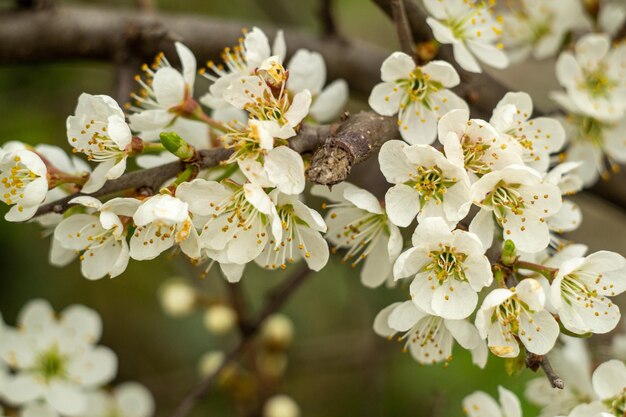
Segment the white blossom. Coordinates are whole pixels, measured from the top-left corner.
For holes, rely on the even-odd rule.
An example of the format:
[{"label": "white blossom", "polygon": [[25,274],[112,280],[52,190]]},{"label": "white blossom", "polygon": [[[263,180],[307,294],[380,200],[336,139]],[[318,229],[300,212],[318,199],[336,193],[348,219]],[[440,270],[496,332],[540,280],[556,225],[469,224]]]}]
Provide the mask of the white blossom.
[{"label": "white blossom", "polygon": [[521,150],[509,135],[500,135],[493,126],[483,120],[477,119],[469,119],[469,110],[453,110],[441,118],[438,127],[439,141],[443,144],[446,157],[452,162],[460,166],[464,166],[473,181],[485,174],[515,164],[522,164]]},{"label": "white blossom", "polygon": [[520,401],[514,393],[500,386],[498,387],[499,399],[499,403],[495,401],[492,397],[482,391],[477,391],[463,399],[463,409],[465,414],[469,417],[522,417],[522,409]]},{"label": "white blossom", "polygon": [[46,165],[38,154],[26,148],[22,145],[15,142],[4,145],[0,152],[0,188],[3,202],[13,207],[5,214],[5,220],[13,222],[25,221],[33,217],[39,206],[45,200],[48,190],[48,174]]},{"label": "white blossom", "polygon": [[569,97],[584,114],[604,121],[615,121],[623,118],[626,113],[626,45],[617,45],[611,49],[611,40],[607,35],[597,34],[589,34],[580,39],[576,44],[575,53],[563,52],[558,59],[556,66],[556,72],[559,82],[566,90]]},{"label": "white blossom", "polygon": [[296,197],[280,193],[276,190],[269,194],[276,207],[278,219],[282,228],[281,238],[277,240],[272,239],[268,240],[262,253],[256,258],[256,262],[261,266],[268,269],[285,268],[288,263],[294,263],[303,258],[311,270],[319,271],[327,264],[329,257],[329,251],[327,243],[321,234],[327,231],[326,225],[320,214],[307,206]]},{"label": "white blossom", "polygon": [[390,222],[385,211],[376,197],[367,191],[346,182],[333,186],[332,192],[326,187],[319,185],[314,185],[311,189],[311,193],[329,200],[331,204],[324,205],[329,209],[325,219],[328,229],[326,237],[333,246],[333,252],[343,248],[347,250],[341,261],[351,261],[351,266],[355,267],[363,261],[363,267],[360,274],[361,282],[368,287],[378,287],[384,283],[393,284],[392,266],[402,249],[402,237],[397,226]]},{"label": "white blossom", "polygon": [[440,316],[446,319],[465,319],[473,313],[478,301],[478,292],[492,283],[493,277],[489,260],[484,256],[485,251],[479,239],[474,234],[460,230],[451,231],[443,219],[434,217],[425,219],[419,223],[412,237],[413,247],[401,254],[394,264],[394,278],[399,279],[409,277],[414,277],[410,287],[411,297],[416,306],[428,314]]},{"label": "white blossom", "polygon": [[56,417],[60,414],[70,416],[77,416],[87,410],[89,392],[106,384],[114,377],[117,369],[117,360],[115,354],[108,348],[95,345],[100,338],[102,323],[97,313],[83,306],[75,305],[67,308],[57,317],[48,303],[42,300],[33,300],[22,309],[18,317],[18,329],[8,329],[0,342],[0,354],[13,371],[7,381],[3,394],[9,404],[19,406],[41,400],[41,405],[35,404],[36,408],[45,410],[46,414],[35,414],[32,410],[30,416],[47,416]]},{"label": "white blossom", "polygon": [[568,260],[562,263],[551,286],[551,302],[558,312],[560,320],[564,327],[577,334],[591,333],[606,333],[614,329],[618,323],[621,316],[618,306],[613,303],[609,297],[621,294],[626,288],[623,272],[626,267],[626,259],[620,255],[609,251],[599,251],[584,258],[580,257]]},{"label": "white blossom", "polygon": [[100,189],[107,180],[119,178],[126,171],[126,161],[131,149],[132,135],[129,127],[126,123],[124,113],[115,100],[108,96],[83,93],[80,97],[74,115],[68,117],[66,122],[68,142],[74,151],[87,155],[88,160],[99,163],[91,174],[81,190],[86,193],[92,193]]},{"label": "white blossom", "polygon": [[612,37],[615,37],[626,21],[626,5],[621,2],[610,2],[610,0],[605,0],[601,2],[600,9],[597,19],[597,25],[601,29],[600,31],[608,34]]},{"label": "white blossom", "polygon": [[96,211],[95,213],[79,213],[71,215],[59,223],[54,232],[54,241],[62,248],[69,251],[80,252],[81,272],[88,279],[96,280],[108,275],[112,278],[117,276],[124,272],[128,264],[130,251],[126,238],[129,225],[132,217],[140,204],[139,200],[131,198],[116,198],[103,203],[94,198],[86,196],[73,198],[69,203],[78,204]]},{"label": "white blossom", "polygon": [[503,135],[508,135],[515,143],[510,146],[517,144],[521,151],[523,160],[526,165],[542,173],[547,171],[550,161],[550,155],[559,151],[564,145],[566,136],[564,128],[558,120],[547,117],[530,118],[533,112],[533,105],[531,97],[525,92],[508,92],[500,101],[494,110],[490,123]]},{"label": "white blossom", "polygon": [[544,309],[545,295],[541,285],[535,279],[524,279],[515,287],[509,289],[501,288],[495,289],[487,295],[476,315],[476,325],[483,339],[487,339],[489,349],[497,356],[508,358],[517,357],[520,351],[519,342],[523,344],[528,351],[540,355],[546,354],[553,348],[559,333],[559,325],[551,314]]},{"label": "white blossom", "polygon": [[88,404],[87,411],[81,414],[80,417],[153,417],[155,408],[154,399],[149,390],[139,383],[133,382],[126,382],[117,386],[110,392],[101,390],[90,393],[88,397]]},{"label": "white blossom", "polygon": [[201,74],[212,82],[208,93],[199,98],[201,103],[217,111],[229,108],[230,104],[223,98],[224,91],[234,82],[243,77],[253,75],[256,69],[260,67],[263,62],[271,56],[277,56],[281,64],[286,54],[286,47],[283,32],[278,30],[271,49],[267,36],[260,28],[253,27],[252,31],[245,33],[244,39],[240,39],[239,44],[232,48],[225,48],[221,55],[224,65],[216,65],[213,61],[208,61],[209,72],[201,70]]},{"label": "white blossom", "polygon": [[616,121],[606,121],[586,115],[565,92],[553,92],[551,97],[569,113],[561,120],[566,130],[569,145],[565,153],[565,161],[572,162],[580,162],[579,166],[575,169],[575,173],[581,178],[586,188],[592,185],[601,177],[608,178],[610,171],[617,171],[620,164],[626,163],[626,143],[623,137],[623,133],[626,128],[626,116]]},{"label": "white blossom", "polygon": [[310,116],[318,122],[325,123],[335,120],[341,113],[344,109],[348,101],[349,91],[347,81],[340,79],[334,81],[325,87],[326,79],[326,65],[321,54],[304,49],[298,49],[289,62],[287,66],[289,73],[286,86],[294,94],[306,90],[310,91],[312,98],[312,104],[310,110]]},{"label": "white blossom", "polygon": [[274,203],[261,187],[253,183],[247,183],[243,185],[227,182],[222,183],[200,179],[181,184],[177,189],[176,196],[189,205],[189,211],[198,217],[197,223],[201,231],[200,244],[210,258],[216,260],[221,264],[237,264],[242,266],[255,259],[263,250],[270,239],[280,242],[282,234],[282,227]]},{"label": "white blossom", "polygon": [[492,172],[484,176],[472,185],[472,199],[481,209],[471,222],[469,230],[478,235],[486,248],[491,246],[496,225],[502,228],[502,237],[513,241],[518,249],[525,252],[534,253],[546,248],[550,242],[549,228],[546,219],[560,210],[562,205],[560,189],[555,185],[545,182],[537,172],[530,168],[518,165],[512,165],[501,170]]},{"label": "white blossom", "polygon": [[502,22],[503,33],[502,40],[506,51],[512,62],[520,62],[531,55],[536,59],[545,59],[556,55],[561,47],[568,32],[575,30],[591,30],[591,23],[584,10],[582,2],[578,0],[557,0],[553,1],[537,0],[523,0],[517,3],[521,6],[520,10],[514,9],[510,12],[503,15]]},{"label": "white blossom", "polygon": [[404,333],[398,340],[405,342],[405,347],[411,354],[416,361],[422,364],[432,364],[443,361],[448,362],[452,359],[452,349],[455,341],[465,349],[470,350],[474,364],[482,368],[486,365],[487,357],[487,350],[484,343],[481,339],[476,328],[466,320],[452,320],[428,314],[419,309],[412,301],[393,303],[379,312],[374,321],[374,329],[377,334],[391,339],[397,333]]},{"label": "white blossom", "polygon": [[505,53],[501,50],[502,46],[499,42],[502,32],[500,21],[492,16],[493,10],[484,1],[444,0],[424,0],[424,4],[427,10],[432,17],[428,17],[426,21],[433,31],[435,39],[444,44],[452,44],[455,59],[462,68],[468,71],[480,73],[482,70],[478,60],[493,67],[501,69],[507,67],[509,62]]},{"label": "white blossom", "polygon": [[[546,220],[550,230],[553,233],[552,240],[555,241],[558,247],[561,243],[560,239],[553,234],[560,234],[576,230],[582,222],[582,211],[578,205],[569,199],[563,199],[562,205],[560,210]],[[583,185],[582,181],[575,171],[580,165],[580,163],[566,162],[556,166],[544,176],[544,181],[558,186],[563,195],[571,195],[581,190]]]},{"label": "white blossom", "polygon": [[442,61],[432,61],[421,67],[416,65],[413,59],[405,53],[395,52],[383,62],[381,69],[382,82],[374,87],[368,101],[371,108],[378,113],[385,116],[392,116],[398,113],[398,124],[401,135],[404,140],[412,144],[431,144],[436,138],[438,119],[450,111],[456,109],[468,109],[467,103],[448,89],[457,86],[460,82],[459,75],[449,63]]},{"label": "white blossom", "polygon": [[626,366],[623,361],[615,360],[610,360],[598,366],[594,372],[592,378],[593,389],[606,409],[609,415],[617,417],[623,416],[626,411]]},{"label": "white blossom", "polygon": [[196,60],[192,52],[180,42],[176,42],[175,47],[182,66],[182,71],[174,69],[162,53],[157,56],[152,67],[145,64],[142,68],[146,80],[144,80],[139,76],[135,77],[141,88],[139,94],[131,94],[136,104],[127,108],[135,113],[129,116],[130,125],[135,132],[149,132],[165,128],[172,124],[184,108],[188,99],[193,97],[193,93],[196,74]]},{"label": "white blossom", "polygon": [[133,216],[134,223],[137,227],[130,241],[130,257],[136,260],[148,260],[156,258],[159,254],[177,244],[186,255],[193,259],[198,259],[200,255],[199,237],[190,217],[188,204],[175,197],[164,193],[148,198],[139,206]]},{"label": "white blossom", "polygon": [[408,145],[401,141],[393,140],[385,143],[380,150],[379,157],[380,168],[387,181],[396,185],[389,189],[385,196],[386,209],[390,220],[395,224],[401,227],[407,227],[416,216],[419,222],[428,217],[441,217],[453,226],[466,216],[471,206],[470,191],[470,181],[462,165],[450,161],[445,156],[430,145]]}]

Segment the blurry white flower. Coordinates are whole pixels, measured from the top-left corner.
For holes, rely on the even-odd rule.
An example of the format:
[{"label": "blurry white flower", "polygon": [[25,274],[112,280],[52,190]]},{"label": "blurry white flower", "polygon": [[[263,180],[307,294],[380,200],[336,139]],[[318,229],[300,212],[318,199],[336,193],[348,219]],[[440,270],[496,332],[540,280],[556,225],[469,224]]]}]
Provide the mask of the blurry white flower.
[{"label": "blurry white flower", "polygon": [[503,15],[502,25],[503,31],[502,40],[506,51],[513,63],[522,61],[532,54],[535,59],[545,59],[557,54],[568,32],[575,30],[591,30],[591,23],[584,10],[582,2],[578,0],[560,0],[556,1],[534,0],[521,0],[520,4],[521,10],[513,10],[509,13]]},{"label": "blurry white flower", "polygon": [[[102,386],[112,380],[117,370],[117,360],[115,354],[108,348],[101,346],[95,346],[101,335],[102,326],[100,318],[96,312],[83,306],[73,305],[64,310],[58,318],[48,303],[42,300],[33,300],[22,309],[18,317],[17,329],[8,329],[0,341],[0,353],[3,360],[7,362],[13,371],[7,381],[3,394],[10,405],[20,406],[41,399],[60,414],[71,416],[76,416],[87,411],[89,392]],[[49,413],[51,408],[42,405],[41,407]]]},{"label": "blurry white flower", "polygon": [[81,196],[73,199],[70,203],[79,204],[97,212],[92,214],[80,213],[71,215],[59,223],[54,232],[54,239],[63,249],[81,252],[81,272],[86,278],[94,280],[108,275],[112,278],[117,276],[124,272],[129,262],[129,249],[126,239],[128,227],[131,219],[141,202],[135,198],[116,198],[103,203],[93,197]]},{"label": "blurry white flower", "polygon": [[452,320],[427,314],[416,307],[414,303],[409,301],[392,304],[379,312],[374,321],[374,331],[381,336],[391,338],[397,333],[405,333],[398,339],[405,342],[405,347],[411,354],[416,361],[422,364],[432,364],[443,361],[448,362],[452,359],[452,349],[455,341],[465,349],[470,350],[474,364],[482,368],[486,365],[487,357],[487,350],[484,343],[481,339],[476,328],[466,320]]},{"label": "blurry white flower", "polygon": [[342,79],[335,80],[325,87],[326,79],[326,67],[322,54],[304,49],[299,49],[295,53],[287,65],[289,76],[287,80],[287,87],[291,92],[296,93],[306,90],[310,91],[313,98],[312,104],[310,110],[310,116],[320,123],[327,123],[332,121],[338,117],[344,109],[348,100],[348,85],[346,81]]},{"label": "blurry white flower", "polygon": [[262,62],[272,56],[277,56],[281,64],[286,54],[286,46],[282,30],[278,31],[274,40],[273,48],[271,48],[267,37],[261,29],[254,27],[251,31],[245,34],[244,38],[239,40],[239,45],[232,48],[225,48],[221,55],[225,65],[216,65],[211,60],[207,64],[210,71],[200,70],[201,74],[212,82],[208,93],[199,98],[201,103],[213,109],[220,110],[230,107],[229,103],[223,99],[224,91],[239,78],[254,74],[255,70],[261,66]]},{"label": "blurry white flower", "polygon": [[115,387],[112,392],[96,391],[89,394],[88,399],[88,407],[86,412],[81,414],[80,417],[152,417],[154,414],[155,406],[154,399],[150,391],[141,384],[133,382],[126,382]]},{"label": "blurry white flower", "polygon": [[129,116],[130,125],[135,132],[149,132],[167,127],[175,120],[184,108],[188,99],[193,97],[193,93],[196,74],[196,60],[192,52],[180,42],[176,42],[175,47],[182,66],[182,71],[175,70],[162,53],[157,56],[152,66],[144,65],[142,69],[146,78],[145,82],[140,76],[135,77],[141,88],[140,93],[131,95],[136,104],[128,108],[135,113]]},{"label": "blurry white flower", "polygon": [[412,301],[422,310],[428,314],[440,316],[446,319],[465,319],[473,313],[478,301],[478,292],[492,283],[493,277],[490,263],[484,254],[485,250],[480,241],[474,234],[460,230],[450,231],[449,227],[443,219],[435,217],[425,219],[419,223],[412,237],[413,247],[401,254],[394,264],[394,279],[414,277],[410,289]]},{"label": "blurry white flower", "polygon": [[369,98],[369,106],[378,113],[385,116],[392,116],[398,113],[398,120],[399,130],[404,140],[412,144],[431,144],[436,138],[438,118],[455,109],[468,109],[467,103],[448,89],[460,84],[459,75],[449,63],[442,61],[432,61],[422,67],[417,66],[412,58],[406,54],[399,52],[395,52],[384,61],[381,68],[381,77],[383,82],[375,86]]},{"label": "blurry white flower", "polygon": [[626,44],[618,45],[612,48],[610,39],[607,35],[595,34],[590,34],[583,37],[576,43],[575,54],[568,52],[564,52],[560,55],[556,65],[556,72],[559,82],[566,90],[569,97],[584,114],[605,121],[615,121],[623,118],[626,113]]},{"label": "blurry white flower", "polygon": [[68,117],[66,122],[68,142],[76,152],[85,154],[90,161],[99,163],[81,189],[85,193],[92,193],[100,189],[107,180],[119,178],[125,172],[126,166],[126,160],[131,150],[132,135],[130,129],[126,123],[124,113],[114,99],[105,95],[93,95],[84,93],[80,96],[74,115]]},{"label": "blurry white flower", "polygon": [[171,278],[164,282],[159,289],[159,300],[164,311],[168,314],[174,317],[179,317],[184,316],[192,312],[196,299],[196,293],[193,287],[188,284],[187,281],[181,278]]},{"label": "blurry white flower", "polygon": [[508,146],[517,146],[522,155],[523,160],[525,164],[541,173],[546,173],[550,163],[550,155],[559,151],[563,147],[566,137],[564,128],[558,120],[547,117],[530,118],[533,112],[533,105],[531,97],[525,92],[508,92],[500,101],[494,110],[490,122],[501,135],[507,136],[514,142]]},{"label": "blurry white flower", "polygon": [[626,259],[617,253],[606,251],[600,251],[583,258],[575,258],[562,263],[556,277],[551,285],[551,302],[558,312],[560,320],[564,327],[577,334],[591,333],[606,333],[614,329],[618,323],[621,316],[618,306],[613,303],[609,297],[618,295],[626,290],[626,281],[624,277],[624,270],[626,266]]},{"label": "blurry white flower", "polygon": [[626,411],[626,366],[623,361],[615,360],[610,360],[600,365],[594,372],[592,378],[592,382],[594,390],[609,414],[618,417],[623,416]]},{"label": "blurry white flower", "polygon": [[263,417],[301,417],[300,409],[298,405],[291,397],[284,395],[275,395],[267,400],[263,408]]},{"label": "blurry white flower", "polygon": [[385,143],[379,153],[379,160],[380,168],[387,181],[396,185],[388,190],[385,196],[386,210],[391,221],[398,226],[406,227],[417,217],[418,221],[431,217],[440,217],[453,226],[466,216],[471,206],[469,179],[463,165],[455,164],[430,145],[410,145],[398,140],[393,140]]},{"label": "blurry white flower", "polygon": [[193,259],[198,259],[200,255],[200,250],[198,234],[191,220],[187,203],[175,197],[164,194],[160,194],[148,198],[142,202],[133,215],[133,221],[137,227],[130,241],[130,257],[137,260],[147,260],[156,258],[159,254],[177,244],[186,255]]},{"label": "blurry white flower", "polygon": [[198,364],[198,370],[201,377],[206,377],[214,373],[222,364],[224,360],[225,356],[224,352],[220,351],[209,351],[202,356]]},{"label": "blurry white flower", "polygon": [[484,1],[442,0],[424,0],[424,5],[431,16],[426,21],[433,31],[435,39],[444,44],[452,44],[454,57],[458,64],[467,71],[480,73],[482,70],[478,60],[490,66],[501,69],[507,67],[509,62],[505,53],[501,51],[502,45],[498,43],[502,33],[502,27],[499,21],[492,16],[493,10]]},{"label": "blurry white flower", "polygon": [[465,167],[469,174],[471,179],[475,180],[481,176],[495,170],[501,169],[511,164],[522,164],[521,150],[515,143],[511,143],[512,139],[507,135],[500,135],[493,126],[483,120],[477,119],[469,119],[469,110],[453,110],[440,119],[438,129],[439,141],[443,144],[446,157],[456,165]]},{"label": "blurry white flower", "polygon": [[560,92],[555,92],[550,96],[569,113],[561,120],[566,130],[569,145],[565,153],[565,161],[580,162],[579,166],[575,169],[575,173],[581,178],[586,188],[592,185],[601,177],[608,178],[610,171],[617,171],[620,164],[626,163],[626,143],[623,138],[623,133],[626,129],[626,117],[616,121],[606,121],[585,115],[567,94]]},{"label": "blurry white flower", "polygon": [[492,291],[486,297],[477,313],[475,323],[483,339],[487,339],[489,349],[497,356],[508,358],[517,357],[520,351],[518,340],[522,343],[528,351],[540,355],[548,353],[553,347],[559,334],[559,325],[552,315],[544,309],[545,295],[541,286],[535,279],[524,279],[516,287],[509,289],[499,288]]},{"label": "blurry white flower", "polygon": [[268,240],[262,253],[256,258],[256,262],[267,269],[286,268],[288,263],[295,263],[302,258],[312,270],[319,271],[327,264],[329,257],[328,244],[321,234],[327,231],[326,225],[320,214],[307,206],[296,197],[280,193],[276,190],[269,194],[276,207],[278,219],[282,228],[282,232],[280,240],[276,235],[273,239]]},{"label": "blurry white flower", "polygon": [[614,2],[610,2],[610,0],[601,1],[600,9],[597,21],[600,31],[609,34],[612,38],[617,34],[624,24],[626,20],[626,4],[619,1]]},{"label": "blurry white flower", "polygon": [[2,201],[11,206],[10,210],[5,215],[5,220],[13,222],[19,222],[31,219],[46,197],[48,190],[47,170],[46,165],[36,153],[26,149],[21,145],[13,143],[8,146],[6,144],[0,151],[0,193],[2,197]]},{"label": "blurry white flower", "polygon": [[350,260],[352,268],[363,261],[363,267],[360,274],[361,282],[368,287],[377,287],[386,282],[391,285],[393,281],[392,270],[393,263],[402,250],[402,237],[397,226],[391,223],[380,203],[371,193],[346,182],[332,186],[332,191],[322,185],[314,185],[311,189],[312,194],[330,200],[332,203],[324,206],[330,209],[325,219],[328,228],[327,239],[334,246],[333,251],[340,249],[348,249],[343,257],[344,262]]},{"label": "blurry white flower", "polygon": [[498,387],[499,399],[499,403],[486,393],[481,391],[477,391],[463,399],[463,409],[465,414],[469,417],[522,417],[522,409],[520,401],[514,393],[500,386]]},{"label": "blurry white flower", "polygon": [[528,401],[542,408],[539,417],[552,417],[569,413],[574,407],[583,402],[589,402],[596,399],[591,382],[591,359],[584,340],[567,336],[561,334],[560,339],[563,345],[555,347],[548,357],[555,371],[566,383],[563,389],[553,389],[548,379],[542,376],[532,379],[526,386],[525,395]]},{"label": "blurry white flower", "polygon": [[549,228],[546,219],[560,210],[562,205],[561,192],[557,186],[543,181],[540,175],[532,169],[522,165],[511,165],[499,171],[495,171],[485,175],[472,185],[472,201],[482,209],[472,220],[469,230],[479,236],[485,248],[489,248],[492,243],[496,224],[502,228],[502,237],[513,241],[518,249],[525,252],[534,253],[546,248],[550,242]]}]

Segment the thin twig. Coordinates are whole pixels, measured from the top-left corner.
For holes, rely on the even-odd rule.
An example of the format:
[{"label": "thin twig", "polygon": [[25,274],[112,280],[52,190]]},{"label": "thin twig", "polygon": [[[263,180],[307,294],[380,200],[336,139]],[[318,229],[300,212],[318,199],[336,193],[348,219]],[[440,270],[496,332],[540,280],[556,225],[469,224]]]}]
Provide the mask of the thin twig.
[{"label": "thin twig", "polygon": [[544,370],[545,374],[549,381],[552,387],[558,389],[563,389],[565,385],[563,381],[556,373],[552,367],[547,356],[534,354],[534,353],[527,351],[526,362],[526,367],[530,369],[534,372],[536,372],[540,366]]},{"label": "thin twig", "polygon": [[328,38],[332,37],[341,38],[341,35],[339,31],[333,11],[334,0],[320,0],[319,12],[319,16],[322,28],[322,32],[324,36]]},{"label": "thin twig", "polygon": [[228,366],[232,362],[239,358],[243,352],[245,352],[250,345],[254,337],[266,319],[271,315],[281,309],[288,300],[310,275],[311,271],[304,262],[298,268],[290,277],[286,279],[274,289],[269,292],[264,306],[254,319],[250,322],[250,326],[246,334],[242,335],[240,342],[228,352],[220,366],[212,373],[205,378],[183,399],[170,416],[171,417],[183,417],[187,415],[200,400],[204,398],[207,392],[216,382],[221,374]]},{"label": "thin twig", "polygon": [[399,40],[403,51],[410,56],[415,57],[415,45],[411,28],[407,15],[405,7],[404,0],[391,0],[390,2],[393,19],[395,23]]}]

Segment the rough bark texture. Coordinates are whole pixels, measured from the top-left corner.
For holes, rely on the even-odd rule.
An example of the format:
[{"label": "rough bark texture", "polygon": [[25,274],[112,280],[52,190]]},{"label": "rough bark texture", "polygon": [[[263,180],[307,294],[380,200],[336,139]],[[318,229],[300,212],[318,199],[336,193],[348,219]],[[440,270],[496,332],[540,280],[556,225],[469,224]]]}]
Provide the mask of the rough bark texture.
[{"label": "rough bark texture", "polygon": [[400,137],[397,127],[396,118],[381,116],[373,112],[362,112],[353,116],[349,116],[314,154],[309,168],[306,173],[307,179],[312,182],[325,185],[333,185],[341,182],[346,179],[354,165],[364,161],[372,154],[377,152],[385,141]]}]

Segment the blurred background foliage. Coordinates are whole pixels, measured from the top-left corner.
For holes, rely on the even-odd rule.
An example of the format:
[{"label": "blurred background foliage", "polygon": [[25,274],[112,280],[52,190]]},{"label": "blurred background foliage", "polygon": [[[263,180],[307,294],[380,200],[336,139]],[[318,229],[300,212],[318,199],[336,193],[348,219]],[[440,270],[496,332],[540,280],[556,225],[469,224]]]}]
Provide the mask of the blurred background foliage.
[{"label": "blurred background foliage", "polygon": [[[366,289],[360,284],[358,272],[334,257],[324,271],[314,275],[292,298],[285,311],[296,324],[296,339],[290,353],[290,367],[278,391],[291,395],[300,404],[304,416],[400,416],[445,417],[462,415],[461,399],[477,388],[496,395],[499,383],[521,395],[526,381],[534,376],[529,370],[512,377],[507,376],[501,359],[491,357],[484,372],[473,366],[468,353],[457,350],[449,366],[420,366],[402,351],[400,344],[376,337],[371,328],[374,317],[381,308],[406,296],[406,289]],[[91,282],[81,277],[77,261],[62,270],[47,264],[49,239],[41,239],[39,226],[0,221],[0,310],[6,322],[13,324],[20,307],[32,298],[47,298],[58,311],[73,303],[85,304],[101,313],[104,323],[103,343],[117,351],[120,365],[118,381],[136,380],[147,385],[156,397],[159,416],[165,416],[197,381],[196,365],[202,354],[210,350],[229,348],[233,340],[213,336],[202,326],[202,312],[180,319],[168,317],[160,309],[157,296],[159,285],[171,276],[185,276],[216,298],[224,296],[224,285],[216,269],[202,280],[199,271],[175,256],[163,256],[152,262],[131,262],[126,272],[118,278]],[[48,143],[66,147],[65,118],[72,113],[79,93],[114,94],[113,66],[94,62],[60,62],[43,65],[0,67],[0,142],[18,140],[33,144]],[[372,2],[364,0],[337,0],[336,6],[337,21],[343,34],[364,39],[391,49],[397,47],[394,28]],[[269,20],[266,9],[253,0],[158,0],[159,13],[183,12],[238,20],[246,27]],[[251,265],[243,278],[246,295],[257,309],[262,302],[264,292],[284,278],[289,271],[269,273]],[[317,0],[283,1],[289,19],[304,30],[318,31]],[[589,237],[594,227],[607,227],[607,213],[623,222],[621,213],[594,200],[583,207],[596,207],[578,235]],[[224,395],[212,393],[191,415],[234,416],[231,404]],[[624,245],[623,238],[592,235],[591,248],[622,249]],[[128,0],[74,2],[87,5],[134,8],[136,3]],[[536,410],[525,402],[525,415],[534,415]],[[12,7],[12,2],[0,1],[0,8]],[[364,103],[351,103],[352,109],[362,107]],[[200,84],[197,91],[203,91],[207,84]]]}]

